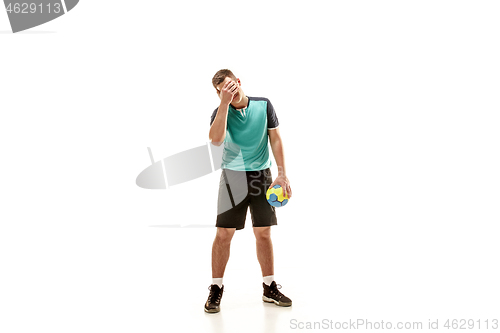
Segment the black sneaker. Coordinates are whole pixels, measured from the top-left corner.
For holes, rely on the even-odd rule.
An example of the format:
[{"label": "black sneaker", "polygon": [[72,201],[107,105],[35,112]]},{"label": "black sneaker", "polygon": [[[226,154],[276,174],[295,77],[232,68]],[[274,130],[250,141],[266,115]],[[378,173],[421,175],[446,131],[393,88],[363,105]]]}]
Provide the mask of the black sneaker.
[{"label": "black sneaker", "polygon": [[279,306],[285,306],[283,307],[291,306],[292,304],[292,300],[287,297],[277,289],[281,289],[281,285],[277,285],[275,281],[273,281],[270,286],[268,286],[264,283],[263,282],[264,292],[262,299],[265,302],[274,303]]},{"label": "black sneaker", "polygon": [[212,313],[216,313],[220,311],[220,303],[223,292],[224,286],[224,284],[221,289],[217,284],[213,284],[208,288],[210,292],[207,300],[204,307],[205,312]]}]

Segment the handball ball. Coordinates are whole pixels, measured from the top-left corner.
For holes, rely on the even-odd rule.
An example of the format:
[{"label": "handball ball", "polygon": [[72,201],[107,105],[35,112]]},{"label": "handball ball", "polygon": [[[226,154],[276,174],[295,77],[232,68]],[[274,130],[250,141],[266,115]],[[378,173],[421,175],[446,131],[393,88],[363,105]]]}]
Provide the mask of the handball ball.
[{"label": "handball ball", "polygon": [[269,204],[275,207],[280,207],[284,206],[288,203],[289,199],[288,195],[284,196],[282,187],[280,185],[276,185],[271,188],[267,190],[266,197]]}]

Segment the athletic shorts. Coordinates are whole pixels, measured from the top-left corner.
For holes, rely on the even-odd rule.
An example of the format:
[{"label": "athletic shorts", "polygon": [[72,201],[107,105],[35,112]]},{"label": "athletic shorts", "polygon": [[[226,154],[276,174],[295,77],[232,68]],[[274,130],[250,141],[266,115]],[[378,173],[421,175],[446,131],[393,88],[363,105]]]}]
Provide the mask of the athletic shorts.
[{"label": "athletic shorts", "polygon": [[272,177],[270,169],[254,171],[236,171],[228,169],[222,169],[219,186],[216,227],[244,229],[246,217],[249,206],[253,227],[260,227],[277,225],[277,220],[275,211],[275,207],[271,206],[266,199],[266,193],[268,188],[272,183]]}]

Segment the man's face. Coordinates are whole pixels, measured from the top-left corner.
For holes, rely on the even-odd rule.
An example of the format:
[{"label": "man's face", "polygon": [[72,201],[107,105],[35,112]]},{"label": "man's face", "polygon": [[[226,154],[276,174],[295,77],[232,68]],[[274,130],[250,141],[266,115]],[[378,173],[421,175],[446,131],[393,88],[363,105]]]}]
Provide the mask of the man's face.
[{"label": "man's face", "polygon": [[219,84],[216,88],[219,98],[221,98],[221,90],[227,82],[231,81],[236,82],[237,86],[238,84],[238,89],[236,93],[233,98],[232,102],[230,103],[238,103],[242,100],[241,83],[239,79],[237,79],[235,80],[229,77],[226,77],[224,81]]}]

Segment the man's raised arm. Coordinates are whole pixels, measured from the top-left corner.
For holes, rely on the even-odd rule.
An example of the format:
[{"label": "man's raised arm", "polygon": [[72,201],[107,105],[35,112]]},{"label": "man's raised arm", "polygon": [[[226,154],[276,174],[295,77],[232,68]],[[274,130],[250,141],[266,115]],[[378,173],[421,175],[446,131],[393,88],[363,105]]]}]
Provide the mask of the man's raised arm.
[{"label": "man's raised arm", "polygon": [[220,92],[219,95],[221,102],[216,114],[216,116],[210,128],[209,134],[209,138],[213,144],[218,146],[222,144],[225,138],[226,134],[227,119],[229,106],[233,99],[234,95],[238,89],[238,85],[233,81],[228,81],[223,87]]}]

